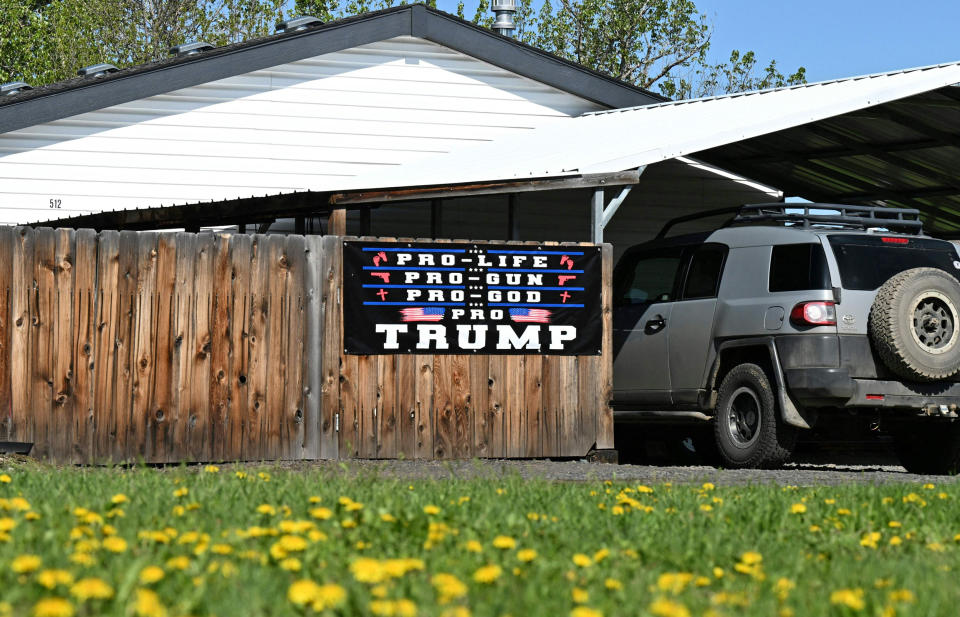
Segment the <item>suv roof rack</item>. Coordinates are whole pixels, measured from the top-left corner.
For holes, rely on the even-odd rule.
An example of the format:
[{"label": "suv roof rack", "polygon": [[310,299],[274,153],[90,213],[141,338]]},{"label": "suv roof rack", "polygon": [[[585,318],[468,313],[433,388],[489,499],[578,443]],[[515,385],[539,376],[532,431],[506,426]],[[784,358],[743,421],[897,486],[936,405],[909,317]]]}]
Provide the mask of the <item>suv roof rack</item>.
[{"label": "suv roof rack", "polygon": [[734,215],[720,227],[742,224],[767,224],[771,223],[808,228],[813,226],[861,229],[880,228],[907,233],[922,235],[922,222],[919,218],[919,210],[913,209],[872,206],[814,203],[777,203],[744,205],[740,207],[717,209],[679,217],[668,221],[657,235],[658,240],[664,238],[670,229],[680,223],[727,214]]}]

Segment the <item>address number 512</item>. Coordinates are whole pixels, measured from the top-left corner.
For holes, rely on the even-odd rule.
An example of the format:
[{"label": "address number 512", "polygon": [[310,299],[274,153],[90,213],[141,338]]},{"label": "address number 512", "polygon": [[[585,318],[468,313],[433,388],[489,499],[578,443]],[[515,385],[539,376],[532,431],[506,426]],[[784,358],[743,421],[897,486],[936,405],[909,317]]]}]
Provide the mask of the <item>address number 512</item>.
[{"label": "address number 512", "polygon": [[60,209],[61,207],[62,200],[60,199],[50,199],[49,202],[49,208],[54,209]]}]

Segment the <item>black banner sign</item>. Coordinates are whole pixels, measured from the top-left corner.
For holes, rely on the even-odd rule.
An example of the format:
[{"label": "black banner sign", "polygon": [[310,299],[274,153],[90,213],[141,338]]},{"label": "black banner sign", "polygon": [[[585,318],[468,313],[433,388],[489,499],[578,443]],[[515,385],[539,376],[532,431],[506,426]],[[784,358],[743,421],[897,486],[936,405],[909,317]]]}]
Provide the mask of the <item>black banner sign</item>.
[{"label": "black banner sign", "polygon": [[451,243],[376,243],[351,241],[343,243],[343,305],[345,353],[353,354],[392,354],[396,353],[597,355],[601,352],[602,332],[601,307],[602,258],[599,246],[534,246]]}]

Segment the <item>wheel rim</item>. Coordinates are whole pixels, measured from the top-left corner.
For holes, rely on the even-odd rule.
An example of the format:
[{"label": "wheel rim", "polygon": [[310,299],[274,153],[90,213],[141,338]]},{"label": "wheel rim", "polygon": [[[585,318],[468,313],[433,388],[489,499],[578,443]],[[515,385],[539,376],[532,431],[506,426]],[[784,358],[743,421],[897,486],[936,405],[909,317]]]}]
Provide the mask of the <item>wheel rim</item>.
[{"label": "wheel rim", "polygon": [[758,397],[751,388],[745,386],[737,389],[732,395],[727,416],[727,426],[729,434],[736,445],[740,447],[748,447],[758,439],[761,420],[761,405]]},{"label": "wheel rim", "polygon": [[911,332],[915,343],[922,349],[928,353],[935,354],[942,354],[953,348],[957,342],[956,329],[958,313],[954,303],[942,293],[930,290],[919,294],[913,301],[912,325]]}]

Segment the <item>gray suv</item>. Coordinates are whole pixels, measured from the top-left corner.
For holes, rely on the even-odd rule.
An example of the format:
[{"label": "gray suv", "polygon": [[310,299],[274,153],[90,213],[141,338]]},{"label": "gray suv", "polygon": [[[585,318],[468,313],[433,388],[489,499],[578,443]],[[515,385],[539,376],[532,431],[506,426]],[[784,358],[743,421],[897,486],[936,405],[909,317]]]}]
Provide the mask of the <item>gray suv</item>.
[{"label": "gray suv", "polygon": [[[614,271],[614,411],[617,421],[710,419],[722,464],[738,468],[782,465],[791,455],[799,432],[843,414],[863,414],[892,436],[903,466],[916,473],[956,473],[960,468],[960,422],[956,421],[960,394],[960,256],[952,243],[923,235],[917,210],[842,205],[781,203],[745,206],[734,211],[714,211],[670,221],[654,241],[632,247],[620,259]],[[669,235],[672,229],[694,218],[726,215],[724,225],[708,233]]]}]

